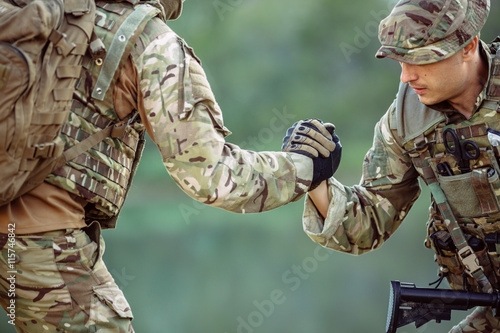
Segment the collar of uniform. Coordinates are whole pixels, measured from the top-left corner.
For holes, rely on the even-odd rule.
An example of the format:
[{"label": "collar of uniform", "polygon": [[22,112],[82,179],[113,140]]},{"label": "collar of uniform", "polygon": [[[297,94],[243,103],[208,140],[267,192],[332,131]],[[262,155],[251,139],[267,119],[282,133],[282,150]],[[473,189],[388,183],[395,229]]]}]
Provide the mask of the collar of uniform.
[{"label": "collar of uniform", "polygon": [[[486,92],[491,78],[491,73],[492,55],[487,45],[481,40],[478,46],[481,57],[487,61],[488,74],[488,78],[482,90],[478,96],[474,107],[473,114],[477,111],[483,102],[486,96]],[[433,109],[444,113],[447,119],[454,118],[453,114],[457,112],[451,105],[448,101],[446,101],[428,106]]]},{"label": "collar of uniform", "polygon": [[487,95],[487,90],[490,84],[490,82],[492,74],[492,66],[494,54],[493,56],[489,49],[489,48],[484,42],[480,40],[480,44],[479,44],[481,57],[487,61],[488,75],[488,77],[482,90],[478,96],[474,108],[473,114],[477,111],[485,99]]}]

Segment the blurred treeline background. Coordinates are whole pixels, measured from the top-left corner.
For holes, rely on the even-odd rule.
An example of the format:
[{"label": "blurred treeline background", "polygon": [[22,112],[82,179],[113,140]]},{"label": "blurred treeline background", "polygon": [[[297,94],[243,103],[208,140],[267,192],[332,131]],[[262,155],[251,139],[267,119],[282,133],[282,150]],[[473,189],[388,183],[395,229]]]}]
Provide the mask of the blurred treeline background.
[{"label": "blurred treeline background", "polygon": [[[103,232],[107,245],[105,260],[111,272],[128,299],[135,315],[134,326],[137,333],[233,333],[350,333],[385,332],[390,280],[413,282],[422,287],[437,279],[437,267],[433,261],[433,253],[423,246],[429,194],[426,188],[400,229],[380,250],[358,257],[321,249],[302,232],[301,217],[304,199],[267,213],[241,215],[202,205],[194,201],[177,188],[163,167],[159,153],[150,141],[116,230]],[[371,144],[374,125],[385,112],[395,96],[399,80],[399,66],[395,61],[374,59],[374,54],[378,48],[377,26],[397,1],[391,0],[334,1],[330,0],[189,0],[184,3],[183,15],[169,25],[192,47],[200,58],[224,115],[225,124],[233,133],[226,140],[250,150],[279,150],[286,129],[296,120],[315,117],[335,124],[343,145],[343,158],[336,177],[346,185],[359,183],[363,158]],[[451,323],[430,324],[417,329],[412,325],[401,328],[397,332],[446,332],[466,314],[459,311],[453,315]],[[488,23],[482,33],[482,39],[488,43],[499,33],[500,4],[494,0]],[[13,332],[6,318],[0,322],[0,332]]]}]

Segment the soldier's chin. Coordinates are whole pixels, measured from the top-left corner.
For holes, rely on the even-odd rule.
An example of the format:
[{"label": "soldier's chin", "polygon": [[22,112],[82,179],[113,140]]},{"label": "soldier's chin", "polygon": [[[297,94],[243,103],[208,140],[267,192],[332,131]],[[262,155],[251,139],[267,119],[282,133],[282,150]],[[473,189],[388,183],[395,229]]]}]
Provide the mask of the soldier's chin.
[{"label": "soldier's chin", "polygon": [[425,105],[430,107],[431,106],[444,102],[444,100],[434,99],[432,99],[427,96],[421,96],[419,95],[418,97],[420,102]]}]

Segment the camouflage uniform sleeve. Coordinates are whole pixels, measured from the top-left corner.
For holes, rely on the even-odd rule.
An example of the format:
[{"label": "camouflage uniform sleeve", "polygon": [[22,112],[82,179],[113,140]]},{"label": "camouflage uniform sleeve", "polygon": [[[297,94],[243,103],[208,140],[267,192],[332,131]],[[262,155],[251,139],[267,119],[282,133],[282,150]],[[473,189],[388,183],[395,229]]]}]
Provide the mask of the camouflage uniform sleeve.
[{"label": "camouflage uniform sleeve", "polygon": [[420,193],[420,188],[418,182],[418,175],[411,162],[410,158],[402,154],[404,150],[396,140],[397,134],[395,127],[390,125],[395,123],[394,115],[395,109],[394,103],[376,126],[373,144],[365,157],[363,167],[363,176],[359,185],[349,187],[343,185],[333,177],[328,180],[328,193],[330,203],[325,221],[319,214],[309,196],[306,197],[303,219],[303,228],[312,240],[326,247],[356,255],[365,253],[381,246],[397,229]]},{"label": "camouflage uniform sleeve", "polygon": [[141,90],[144,96],[144,106],[146,121],[146,129],[158,147],[166,168],[179,187],[192,198],[204,203],[238,213],[245,213],[266,211],[300,199],[307,191],[312,179],[312,160],[302,155],[278,152],[255,152],[242,149],[235,145],[226,142],[225,138],[230,132],[224,125],[221,111],[215,99],[202,67],[190,48],[173,31],[161,35],[147,47],[137,65],[141,76]]}]

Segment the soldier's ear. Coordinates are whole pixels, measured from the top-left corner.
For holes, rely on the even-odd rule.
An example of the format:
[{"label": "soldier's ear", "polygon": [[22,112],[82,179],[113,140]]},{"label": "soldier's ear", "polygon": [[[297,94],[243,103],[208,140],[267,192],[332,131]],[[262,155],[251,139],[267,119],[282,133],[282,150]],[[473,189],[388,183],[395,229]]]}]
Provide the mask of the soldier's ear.
[{"label": "soldier's ear", "polygon": [[466,61],[470,61],[476,53],[478,50],[479,41],[479,37],[477,35],[471,42],[464,47],[462,51],[463,55],[463,60]]}]

